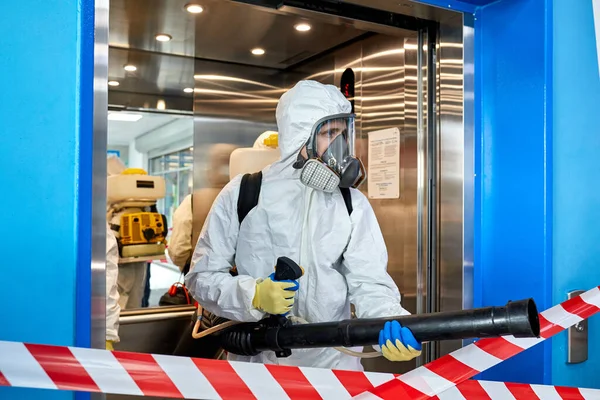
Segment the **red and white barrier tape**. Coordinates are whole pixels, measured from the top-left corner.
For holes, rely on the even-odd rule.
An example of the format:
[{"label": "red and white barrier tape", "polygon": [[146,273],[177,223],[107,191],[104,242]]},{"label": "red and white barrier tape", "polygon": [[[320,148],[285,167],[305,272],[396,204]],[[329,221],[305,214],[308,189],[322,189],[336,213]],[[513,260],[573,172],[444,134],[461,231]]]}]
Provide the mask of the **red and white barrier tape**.
[{"label": "red and white barrier tape", "polygon": [[441,393],[432,399],[447,400],[545,400],[596,400],[600,399],[600,390],[560,387],[540,385],[517,384],[513,383],[482,381],[468,380]]},{"label": "red and white barrier tape", "polygon": [[347,399],[363,391],[394,379],[394,374],[370,373],[351,371],[335,371],[323,369],[256,364],[192,358],[79,348],[28,344],[0,341],[0,384],[13,386],[119,394],[196,399]]},{"label": "red and white barrier tape", "polygon": [[[333,370],[243,363],[124,352],[110,352],[103,350],[27,344],[0,341],[0,385],[50,389],[192,399],[241,399],[344,400],[386,382],[394,381],[394,374]],[[600,390],[565,388],[536,385],[513,384],[469,380],[447,390],[433,398],[441,400],[483,400],[534,399],[549,400],[564,399],[583,400],[600,399]]]},{"label": "red and white barrier tape", "polygon": [[564,302],[545,311],[540,314],[541,338],[516,338],[512,336],[506,336],[490,339],[483,339],[400,376],[393,380],[363,393],[355,398],[363,400],[392,399],[403,393],[407,398],[416,399],[427,399],[436,396],[511,357],[529,348],[595,314],[600,312],[600,287],[596,287],[579,296]]},{"label": "red and white barrier tape", "polygon": [[202,359],[67,347],[28,344],[0,341],[0,385],[65,390],[193,399],[276,399],[310,400],[315,399],[345,399],[355,396],[361,399],[431,399],[449,400],[460,399],[600,399],[600,391],[546,386],[467,381],[471,377],[600,311],[600,288],[596,288],[541,313],[542,339],[518,339],[511,336],[495,339],[482,340],[398,377],[388,374],[255,364]]}]

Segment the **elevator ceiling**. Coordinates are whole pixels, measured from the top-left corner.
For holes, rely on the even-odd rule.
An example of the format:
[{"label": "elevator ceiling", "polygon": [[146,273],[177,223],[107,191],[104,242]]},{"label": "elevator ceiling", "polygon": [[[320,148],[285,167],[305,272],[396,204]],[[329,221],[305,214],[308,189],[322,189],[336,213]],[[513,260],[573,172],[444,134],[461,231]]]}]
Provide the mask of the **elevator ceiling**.
[{"label": "elevator ceiling", "polygon": [[[115,86],[109,86],[109,104],[145,108],[156,108],[162,99],[168,109],[191,110],[192,94],[183,92],[195,87],[194,74],[224,74],[238,77],[240,68],[259,80],[269,81],[271,77],[302,62],[326,53],[336,47],[361,37],[368,32],[352,26],[352,21],[333,21],[311,20],[304,17],[280,13],[264,8],[222,0],[203,0],[198,2],[205,10],[200,14],[191,14],[184,9],[189,0],[110,0],[109,79]],[[312,29],[303,32],[295,29],[296,24],[308,23]],[[156,34],[168,34],[172,39],[166,42],[156,40]],[[260,48],[266,52],[261,55],[252,54],[251,49]],[[136,66],[136,71],[125,71],[125,65]]]}]

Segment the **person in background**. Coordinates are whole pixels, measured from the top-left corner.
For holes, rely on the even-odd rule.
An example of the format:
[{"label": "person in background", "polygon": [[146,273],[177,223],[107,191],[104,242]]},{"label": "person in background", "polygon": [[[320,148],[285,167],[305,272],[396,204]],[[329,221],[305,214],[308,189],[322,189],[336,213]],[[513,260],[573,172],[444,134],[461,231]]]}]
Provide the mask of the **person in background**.
[{"label": "person in background", "polygon": [[118,244],[107,222],[106,227],[106,314],[106,350],[113,350],[113,344],[119,342],[119,317],[121,309],[119,305],[119,295],[117,287],[118,275],[119,272],[118,265],[119,256],[118,251]]},{"label": "person in background", "polygon": [[143,262],[135,262],[119,264],[118,282],[119,302],[121,309],[132,309],[141,307],[144,292],[147,266],[147,264],[144,260]]},{"label": "person in background", "polygon": [[193,194],[187,195],[173,214],[172,229],[167,251],[170,259],[185,275],[188,271],[193,251],[202,227],[214,200],[222,189],[229,181],[229,157],[237,145],[220,143],[212,145],[209,154],[209,158],[206,176],[207,187],[197,190]]},{"label": "person in background", "polygon": [[[240,224],[237,207],[242,176],[237,176],[219,194],[207,218],[196,246],[186,283],[193,296],[203,308],[220,317],[236,321],[251,322],[261,320],[269,314],[291,314],[312,323],[344,320],[350,318],[350,305],[354,304],[358,318],[388,317],[410,314],[401,306],[399,289],[387,272],[387,249],[374,213],[366,197],[356,188],[365,177],[361,162],[354,155],[354,120],[349,102],[336,87],[312,81],[301,81],[281,97],[276,111],[281,159],[262,170],[262,183],[257,204]],[[331,348],[293,350],[291,357],[277,359],[274,352],[265,352],[253,357],[229,355],[231,360],[287,365],[352,370],[363,370],[360,360]],[[392,361],[407,361],[420,355],[421,347],[409,330],[396,321],[386,323],[379,340],[383,356]],[[272,279],[273,267],[280,256],[289,257],[304,268],[305,274],[296,282],[277,282]],[[229,272],[234,265],[239,274],[233,277]]]}]

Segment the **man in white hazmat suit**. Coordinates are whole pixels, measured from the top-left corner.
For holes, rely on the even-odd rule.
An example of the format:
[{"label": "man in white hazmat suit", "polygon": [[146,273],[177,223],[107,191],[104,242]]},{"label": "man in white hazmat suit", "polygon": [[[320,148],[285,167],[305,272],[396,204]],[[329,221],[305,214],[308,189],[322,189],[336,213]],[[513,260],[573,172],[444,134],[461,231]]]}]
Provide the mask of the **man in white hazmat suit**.
[{"label": "man in white hazmat suit", "polygon": [[[262,170],[262,186],[257,204],[239,225],[237,203],[242,176],[237,176],[227,185],[215,201],[201,233],[192,260],[192,268],[185,281],[193,296],[203,307],[219,316],[237,321],[252,322],[260,320],[270,314],[283,314],[287,311],[312,323],[350,319],[350,303],[354,304],[358,318],[371,318],[405,315],[409,313],[400,305],[400,293],[386,270],[387,253],[383,238],[373,211],[366,197],[358,190],[350,189],[352,209],[350,214],[340,187],[355,187],[364,176],[359,159],[353,158],[353,116],[349,114],[351,105],[336,87],[312,81],[302,81],[281,97],[276,111],[281,159]],[[276,358],[274,352],[265,352],[253,357],[230,355],[232,360],[352,370],[362,369],[359,359],[342,353],[332,348],[294,350],[288,358]],[[419,355],[421,348],[410,331],[396,322],[387,324],[380,334],[383,356],[394,361],[409,360]],[[277,257],[287,256],[303,267],[305,273],[296,283],[274,282],[271,277]],[[350,160],[351,167],[339,169],[343,157]],[[235,264],[239,275],[234,277],[228,272]],[[351,152],[340,157],[339,151]]]}]

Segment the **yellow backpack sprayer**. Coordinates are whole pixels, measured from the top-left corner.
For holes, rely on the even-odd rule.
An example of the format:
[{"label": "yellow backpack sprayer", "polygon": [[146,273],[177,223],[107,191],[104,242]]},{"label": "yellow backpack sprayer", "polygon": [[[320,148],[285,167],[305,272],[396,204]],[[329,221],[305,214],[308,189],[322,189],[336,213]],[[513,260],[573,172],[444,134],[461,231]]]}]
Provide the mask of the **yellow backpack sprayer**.
[{"label": "yellow backpack sprayer", "polygon": [[144,170],[129,168],[117,175],[108,176],[107,185],[107,198],[108,204],[107,219],[111,228],[114,232],[119,246],[120,262],[132,262],[144,260],[149,260],[164,256],[168,231],[167,220],[165,216],[157,212],[156,205],[157,200],[165,197],[165,182],[162,177],[150,176]]}]

